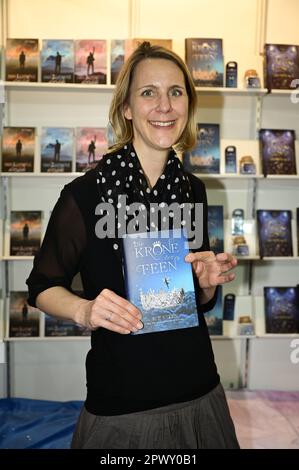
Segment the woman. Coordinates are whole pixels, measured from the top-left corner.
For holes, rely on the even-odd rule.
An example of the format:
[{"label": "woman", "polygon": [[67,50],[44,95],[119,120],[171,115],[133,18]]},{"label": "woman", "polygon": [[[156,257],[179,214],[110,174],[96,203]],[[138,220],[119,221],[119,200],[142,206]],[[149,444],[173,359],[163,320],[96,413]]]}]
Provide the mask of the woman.
[{"label": "woman", "polygon": [[[195,143],[196,93],[189,73],[183,61],[174,53],[145,42],[128,59],[119,77],[110,111],[110,120],[115,133],[116,143],[95,169],[72,182],[64,188],[52,214],[43,243],[28,281],[31,304],[52,315],[70,319],[92,330],[91,349],[87,356],[87,397],[79,419],[72,443],[73,448],[123,449],[136,448],[237,448],[238,444],[217,370],[203,313],[213,308],[216,300],[215,286],[234,280],[234,275],[230,270],[236,266],[236,258],[224,253],[215,256],[209,249],[207,230],[207,205],[204,184],[192,175],[187,175],[172,147],[179,151],[189,150]],[[144,205],[149,215],[153,203],[203,203],[204,207],[203,243],[199,251],[190,252],[186,259],[193,267],[199,326],[163,332],[138,335],[129,334],[142,328],[142,313],[125,298],[122,243],[113,232],[106,238],[98,237],[95,228],[103,211],[97,208],[99,203],[106,203],[116,210],[119,205],[119,195],[127,195],[128,204],[135,202]],[[81,273],[85,299],[80,298],[71,293],[71,282],[77,272]],[[154,231],[160,227],[146,227]]]}]

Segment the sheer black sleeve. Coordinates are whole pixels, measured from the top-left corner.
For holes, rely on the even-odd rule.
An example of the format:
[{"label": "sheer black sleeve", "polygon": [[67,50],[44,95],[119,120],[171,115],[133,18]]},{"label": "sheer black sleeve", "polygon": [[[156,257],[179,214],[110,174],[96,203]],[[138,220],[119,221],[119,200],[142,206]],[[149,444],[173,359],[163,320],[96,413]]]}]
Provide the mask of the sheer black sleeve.
[{"label": "sheer black sleeve", "polygon": [[36,306],[36,297],[43,291],[51,287],[58,286],[62,286],[69,290],[74,276],[78,273],[82,259],[82,255],[86,244],[86,227],[81,212],[74,199],[70,191],[64,188],[54,208],[49,221],[45,236],[40,249],[34,260],[33,268],[26,282],[29,290],[29,294],[28,303],[32,306]]}]

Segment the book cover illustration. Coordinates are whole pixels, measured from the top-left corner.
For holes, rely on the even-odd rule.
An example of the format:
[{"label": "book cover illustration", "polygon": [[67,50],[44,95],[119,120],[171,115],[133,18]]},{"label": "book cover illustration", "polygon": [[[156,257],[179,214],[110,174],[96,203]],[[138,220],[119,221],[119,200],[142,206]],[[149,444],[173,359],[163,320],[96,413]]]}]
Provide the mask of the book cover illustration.
[{"label": "book cover illustration", "polygon": [[107,53],[106,40],[75,40],[75,83],[94,84],[107,84]]},{"label": "book cover illustration", "polygon": [[141,334],[193,327],[198,325],[198,316],[193,281],[192,266],[183,259],[189,252],[182,230],[177,229],[170,231],[162,231],[155,233],[156,237],[151,239],[152,232],[142,234],[129,234],[123,240],[126,290],[128,300],[141,310],[143,316],[141,320],[145,327],[134,334]]},{"label": "book cover illustration", "polygon": [[42,44],[41,59],[41,64],[42,82],[64,83],[73,83],[74,79],[74,42],[71,40],[43,40]]},{"label": "book cover illustration", "polygon": [[184,166],[187,171],[207,174],[212,173],[217,175],[220,171],[220,128],[219,124],[203,124],[197,123],[197,143],[195,148],[190,152],[183,153],[183,162]]},{"label": "book cover illustration", "polygon": [[34,166],[35,138],[35,128],[31,127],[4,127],[2,139],[2,172],[33,172]]},{"label": "book cover illustration", "polygon": [[72,170],[73,149],[74,143],[74,132],[73,128],[66,128],[48,127],[46,128],[42,128],[41,137],[41,172],[71,172]]},{"label": "book cover illustration", "polygon": [[38,82],[38,61],[39,57],[38,44],[38,39],[16,39],[8,38],[6,45],[6,55],[5,59],[6,65],[6,81],[15,81]]},{"label": "book cover illustration", "polygon": [[76,336],[76,331],[77,327],[74,322],[63,319],[59,319],[49,315],[45,314],[45,331],[44,333],[45,337],[58,337]]},{"label": "book cover illustration", "polygon": [[295,142],[295,134],[294,130],[282,130],[262,129],[259,131],[260,149],[263,172],[264,175],[271,174],[296,174]]},{"label": "book cover illustration", "polygon": [[29,306],[27,302],[28,292],[26,291],[11,291],[10,294],[9,323],[9,337],[38,337],[40,329],[40,311],[36,308]]},{"label": "book cover illustration", "polygon": [[224,67],[222,39],[202,38],[185,38],[185,46],[186,62],[192,76],[195,85],[205,87],[223,87]]},{"label": "book cover illustration", "polygon": [[265,49],[264,54],[265,58],[264,62],[265,88],[272,89],[290,89],[293,80],[299,77],[299,46],[293,45],[269,44],[265,44]]},{"label": "book cover illustration", "polygon": [[39,251],[41,240],[41,211],[11,211],[10,230],[10,256],[33,256]]},{"label": "book cover illustration", "polygon": [[210,248],[215,254],[224,252],[224,225],[223,206],[219,205],[208,205],[208,232],[210,244]]},{"label": "book cover illustration", "polygon": [[111,84],[115,84],[121,68],[124,63],[135,49],[141,44],[145,41],[149,41],[151,45],[156,45],[164,47],[168,49],[172,50],[172,39],[146,38],[136,38],[132,39],[117,39],[111,40]]},{"label": "book cover illustration", "polygon": [[294,287],[264,287],[265,317],[265,325],[266,333],[294,333],[299,332],[299,301],[298,290]]},{"label": "book cover illustration", "polygon": [[261,257],[270,256],[293,256],[291,223],[292,215],[290,210],[257,210],[257,221],[260,255]]},{"label": "book cover illustration", "polygon": [[96,166],[106,152],[108,147],[107,143],[106,130],[105,128],[89,128],[86,127],[82,128],[77,128],[76,133],[76,172],[84,172]]},{"label": "book cover illustration", "polygon": [[223,333],[223,318],[222,295],[222,287],[220,284],[217,288],[217,299],[216,303],[214,307],[211,311],[207,312],[204,314],[206,322],[208,329],[209,335],[222,335]]}]

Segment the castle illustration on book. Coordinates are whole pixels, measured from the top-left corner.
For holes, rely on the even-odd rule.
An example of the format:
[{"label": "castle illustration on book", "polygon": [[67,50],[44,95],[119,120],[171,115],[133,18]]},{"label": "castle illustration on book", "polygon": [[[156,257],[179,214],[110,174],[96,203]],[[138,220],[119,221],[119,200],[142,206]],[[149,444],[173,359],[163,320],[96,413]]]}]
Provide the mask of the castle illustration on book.
[{"label": "castle illustration on book", "polygon": [[183,260],[189,252],[183,230],[178,229],[174,230],[156,232],[153,238],[153,232],[138,234],[127,234],[123,240],[125,264],[125,276],[127,296],[128,300],[141,310],[143,315],[142,320],[144,328],[133,334],[140,334],[193,327],[198,325],[198,318],[191,265]]}]

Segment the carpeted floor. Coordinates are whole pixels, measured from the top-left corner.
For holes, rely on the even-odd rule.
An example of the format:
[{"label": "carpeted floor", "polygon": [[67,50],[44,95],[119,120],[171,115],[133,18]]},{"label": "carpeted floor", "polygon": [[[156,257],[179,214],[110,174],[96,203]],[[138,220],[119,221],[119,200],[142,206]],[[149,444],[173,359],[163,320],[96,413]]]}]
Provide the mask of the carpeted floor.
[{"label": "carpeted floor", "polygon": [[226,392],[232,417],[235,424],[236,431],[241,448],[246,449],[299,449],[299,392],[257,391],[228,391]]},{"label": "carpeted floor", "polygon": [[[235,426],[241,449],[299,449],[299,392],[257,391],[226,391],[231,413]],[[0,404],[0,449],[65,449],[69,448],[71,437],[81,407],[83,402],[67,402],[63,403],[38,400],[20,399],[1,399]]]}]

